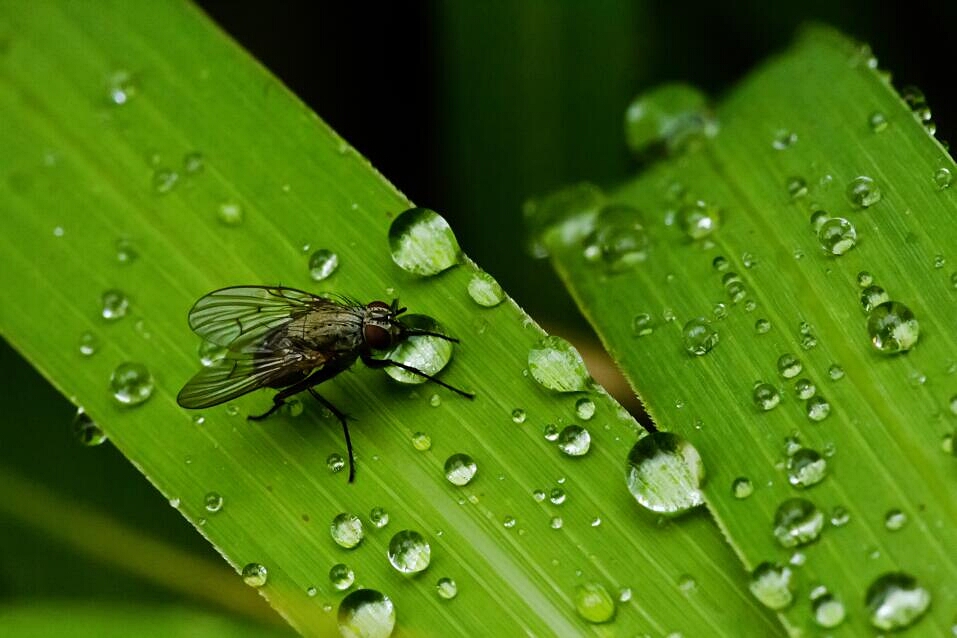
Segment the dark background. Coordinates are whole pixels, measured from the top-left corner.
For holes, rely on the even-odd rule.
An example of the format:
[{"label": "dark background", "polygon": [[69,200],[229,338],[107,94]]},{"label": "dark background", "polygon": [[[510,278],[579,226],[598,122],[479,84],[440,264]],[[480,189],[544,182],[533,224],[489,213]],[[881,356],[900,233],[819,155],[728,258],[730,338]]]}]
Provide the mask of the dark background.
[{"label": "dark background", "polygon": [[[547,0],[308,4],[222,0],[202,0],[200,6],[417,204],[437,209],[450,221],[464,250],[495,278],[531,315],[550,329],[587,340],[587,328],[545,263],[532,261],[524,252],[520,205],[527,198],[582,179],[609,186],[628,178],[637,169],[624,147],[621,122],[626,105],[635,94],[661,81],[680,80],[699,86],[717,99],[761,60],[788,45],[803,22],[826,22],[871,45],[883,69],[892,72],[896,86],[915,84],[925,92],[937,123],[939,140],[953,140],[955,122],[953,33],[957,20],[957,3],[882,4],[859,1],[782,3],[753,0],[734,3],[634,2]],[[80,449],[69,433],[74,409],[5,344],[0,344],[0,371],[8,422],[0,452],[0,464],[78,502],[229,569],[217,555],[109,444],[90,450]],[[83,556],[0,514],[0,603],[20,597],[176,601],[183,596]]]}]

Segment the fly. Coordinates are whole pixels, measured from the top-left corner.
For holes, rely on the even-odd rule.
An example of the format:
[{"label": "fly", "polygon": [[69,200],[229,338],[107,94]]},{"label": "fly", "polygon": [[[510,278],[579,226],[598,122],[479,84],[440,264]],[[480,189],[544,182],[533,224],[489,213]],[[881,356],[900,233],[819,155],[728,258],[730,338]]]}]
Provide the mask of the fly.
[{"label": "fly", "polygon": [[394,360],[373,358],[375,351],[387,351],[412,336],[431,336],[458,343],[457,339],[439,333],[407,327],[398,318],[407,308],[399,308],[397,299],[390,304],[380,301],[363,304],[341,297],[322,297],[287,287],[239,286],[216,290],[200,298],[188,313],[190,328],[203,338],[228,349],[223,359],[197,373],[179,392],[176,400],[183,408],[200,409],[215,406],[261,388],[277,388],[271,408],[262,414],[247,416],[249,420],[260,421],[272,415],[293,395],[307,391],[342,423],[350,463],[349,482],[353,482],[355,474],[353,450],[347,423],[348,417],[315,390],[316,386],[346,370],[359,358],[369,368],[398,367],[420,376],[467,398],[474,398],[474,394],[456,388],[419,369]]}]

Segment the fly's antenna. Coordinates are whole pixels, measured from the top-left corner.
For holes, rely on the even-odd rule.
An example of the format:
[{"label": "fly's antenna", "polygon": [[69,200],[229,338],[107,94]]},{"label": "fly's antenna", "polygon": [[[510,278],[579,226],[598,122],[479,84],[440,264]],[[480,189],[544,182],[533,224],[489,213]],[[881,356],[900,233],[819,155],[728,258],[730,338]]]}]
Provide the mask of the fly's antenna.
[{"label": "fly's antenna", "polygon": [[459,339],[435,332],[420,329],[406,328],[405,331],[405,336],[432,336],[454,343],[459,343]]}]

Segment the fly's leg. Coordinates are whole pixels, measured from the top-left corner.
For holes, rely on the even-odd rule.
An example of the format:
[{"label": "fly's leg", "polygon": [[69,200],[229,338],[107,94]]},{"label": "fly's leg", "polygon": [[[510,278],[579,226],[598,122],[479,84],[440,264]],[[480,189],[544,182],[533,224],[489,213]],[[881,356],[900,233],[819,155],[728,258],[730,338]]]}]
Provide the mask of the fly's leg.
[{"label": "fly's leg", "polygon": [[376,359],[369,356],[362,356],[363,363],[367,366],[375,369],[393,366],[401,368],[426,379],[450,390],[462,396],[474,400],[475,394],[454,387],[423,371],[411,366],[395,361],[387,359]]},{"label": "fly's leg", "polygon": [[316,392],[312,386],[307,389],[313,397],[333,414],[340,422],[342,426],[348,454],[349,462],[349,483],[354,482],[355,474],[354,457],[352,444],[347,423],[349,417],[344,413],[339,410],[329,401]]}]

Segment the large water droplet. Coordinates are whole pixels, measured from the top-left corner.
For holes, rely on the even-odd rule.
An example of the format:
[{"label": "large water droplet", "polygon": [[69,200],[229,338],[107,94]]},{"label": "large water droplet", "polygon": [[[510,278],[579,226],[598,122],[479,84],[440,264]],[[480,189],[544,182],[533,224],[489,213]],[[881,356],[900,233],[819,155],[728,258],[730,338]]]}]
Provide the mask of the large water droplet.
[{"label": "large water droplet", "polygon": [[606,623],[613,619],[615,614],[615,602],[604,586],[594,581],[577,586],[575,594],[575,605],[580,616],[585,620],[592,623]]},{"label": "large water droplet", "polygon": [[639,211],[629,206],[620,204],[613,204],[603,207],[599,212],[594,223],[594,229],[583,241],[585,259],[590,261],[603,263],[607,269],[613,272],[620,272],[646,260],[649,240]]},{"label": "large water droplet", "polygon": [[101,316],[111,322],[126,316],[129,306],[129,299],[124,292],[114,289],[110,289],[103,293],[101,299]]},{"label": "large water droplet", "polygon": [[414,574],[424,571],[428,566],[430,562],[431,551],[430,547],[421,534],[413,530],[404,530],[395,534],[390,541],[388,549],[388,558],[393,567],[398,571],[404,574]]},{"label": "large water droplet", "polygon": [[321,281],[326,279],[332,275],[337,269],[339,264],[339,259],[336,253],[327,249],[319,249],[312,253],[309,260],[309,269],[310,277],[315,281]]},{"label": "large water droplet", "polygon": [[882,195],[881,191],[873,179],[867,176],[859,176],[852,180],[848,185],[846,191],[847,198],[853,207],[858,208],[867,208],[877,203],[881,199]]},{"label": "large water droplet", "polygon": [[111,375],[110,384],[114,399],[123,405],[132,406],[139,405],[148,400],[152,394],[154,387],[153,377],[144,365],[133,362],[125,362],[117,366]]},{"label": "large water droplet", "polygon": [[843,218],[835,217],[827,220],[821,225],[818,231],[818,239],[825,252],[831,255],[838,256],[842,255],[856,246],[857,233],[852,223]]},{"label": "large water droplet", "polygon": [[793,601],[792,582],[792,573],[789,567],[768,562],[759,565],[752,573],[749,584],[749,588],[752,593],[763,605],[773,610],[780,610],[790,606]]},{"label": "large water droplet", "polygon": [[687,322],[683,328],[684,349],[691,354],[698,356],[704,355],[711,351],[718,342],[719,338],[718,333],[712,327],[709,320],[703,317],[698,317]]},{"label": "large water droplet", "polygon": [[558,448],[565,454],[569,456],[583,456],[589,451],[591,440],[590,433],[583,427],[576,425],[569,425],[562,430],[558,437]]},{"label": "large water droplet", "polygon": [[[430,375],[435,375],[445,367],[452,355],[452,343],[438,337],[421,335],[410,337],[389,351],[383,358],[394,360],[415,368]],[[444,334],[442,327],[433,318],[423,315],[413,314],[403,316],[402,323],[410,328]],[[391,366],[386,369],[387,374],[396,381],[407,384],[421,384],[427,382],[426,378],[401,368]]]},{"label": "large water droplet", "polygon": [[892,572],[881,575],[871,584],[866,593],[865,600],[871,624],[881,630],[891,631],[906,628],[912,624],[930,608],[931,596],[927,590],[920,586],[914,577],[902,572]]},{"label": "large water droplet", "polygon": [[341,591],[347,590],[353,585],[355,577],[355,573],[348,565],[341,563],[331,566],[328,576],[331,583],[336,590]]},{"label": "large water droplet", "polygon": [[626,469],[626,477],[629,490],[640,504],[651,511],[667,515],[678,515],[703,503],[704,497],[701,488],[704,478],[704,467],[700,456],[697,451],[689,442],[675,434],[667,432],[655,432],[638,441],[629,452]]},{"label": "large water droplet", "polygon": [[467,485],[474,477],[477,472],[477,466],[473,459],[469,455],[462,453],[458,453],[450,456],[446,461],[444,467],[445,475],[447,480],[454,485],[461,486]]},{"label": "large water droplet", "polygon": [[479,305],[485,307],[494,307],[501,303],[505,297],[502,288],[492,276],[482,271],[473,274],[468,283],[468,293],[474,302]]},{"label": "large water droplet", "polygon": [[807,488],[820,482],[826,476],[827,468],[827,462],[817,451],[807,448],[800,448],[788,458],[787,471],[789,483],[796,487]]},{"label": "large water droplet", "polygon": [[693,146],[700,144],[702,140],[715,134],[718,128],[709,111],[706,96],[696,88],[685,84],[672,83],[659,86],[636,97],[627,108],[625,115],[625,135],[628,146],[636,155],[645,156],[662,149],[670,153],[682,152]]},{"label": "large water droplet", "polygon": [[88,414],[80,406],[77,411],[73,421],[72,428],[74,438],[84,446],[96,446],[101,444],[107,440],[107,435],[102,431]]},{"label": "large water droplet", "polygon": [[529,250],[534,258],[545,258],[549,255],[545,236],[555,236],[565,245],[570,246],[583,240],[593,230],[595,214],[605,201],[603,193],[594,184],[578,183],[561,189],[541,199],[529,200],[523,205],[523,214],[529,231],[530,241]]},{"label": "large water droplet", "polygon": [[804,499],[798,498],[792,498],[783,502],[777,509],[775,516],[773,533],[781,546],[787,548],[795,547],[807,544],[817,540],[823,527],[824,517],[820,510],[812,503]]},{"label": "large water droplet", "polygon": [[333,539],[337,545],[350,550],[360,544],[364,536],[363,524],[360,518],[353,514],[344,512],[337,515],[333,520],[330,526],[330,532]]},{"label": "large water droplet", "polygon": [[541,385],[551,390],[561,392],[573,392],[586,390],[590,381],[590,377],[581,356],[575,348],[565,340],[556,336],[547,336],[541,340],[529,351],[527,359],[528,369],[534,379]]},{"label": "large water droplet", "polygon": [[873,346],[880,352],[886,354],[891,354],[909,350],[917,342],[919,335],[919,324],[915,316],[909,308],[900,302],[889,301],[877,305],[871,312],[868,318],[867,329]]},{"label": "large water droplet", "polygon": [[454,234],[445,219],[432,210],[424,208],[411,208],[399,214],[393,221],[389,230],[389,242],[393,261],[402,269],[419,276],[429,276],[437,274],[457,264],[461,257],[460,249]]},{"label": "large water droplet", "polygon": [[340,603],[337,615],[339,633],[344,638],[389,638],[392,634],[395,626],[396,616],[395,608],[390,598],[377,591],[369,589],[359,589],[345,596]]},{"label": "large water droplet", "polygon": [[266,567],[257,563],[247,563],[242,570],[242,578],[247,585],[254,587],[262,587],[266,583],[268,576],[268,571]]}]

